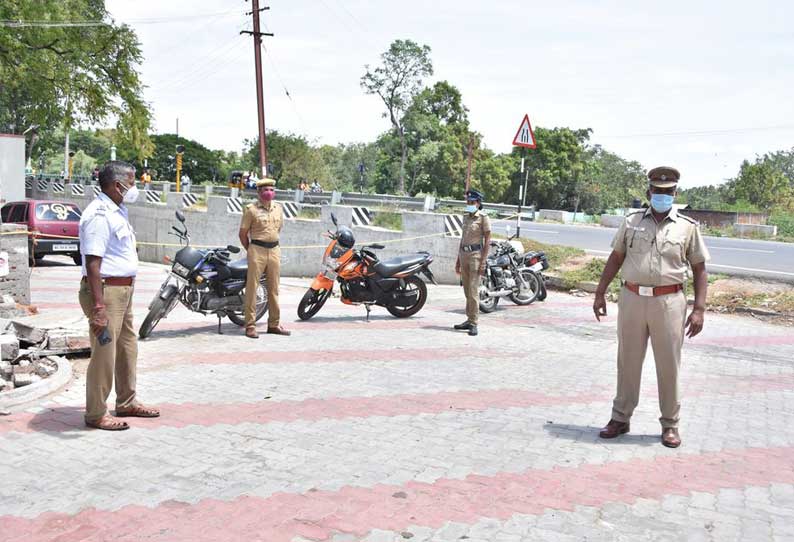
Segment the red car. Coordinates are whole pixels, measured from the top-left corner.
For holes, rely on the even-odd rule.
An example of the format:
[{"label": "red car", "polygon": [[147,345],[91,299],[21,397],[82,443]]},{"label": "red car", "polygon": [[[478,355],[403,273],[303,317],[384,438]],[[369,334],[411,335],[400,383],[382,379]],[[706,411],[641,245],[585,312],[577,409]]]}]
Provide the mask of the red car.
[{"label": "red car", "polygon": [[59,254],[71,256],[77,266],[82,264],[79,241],[79,223],[82,212],[76,204],[67,202],[42,200],[27,200],[7,203],[0,210],[0,217],[3,223],[12,223],[25,224],[31,234],[29,244],[29,253],[31,265],[38,261],[46,255]]}]

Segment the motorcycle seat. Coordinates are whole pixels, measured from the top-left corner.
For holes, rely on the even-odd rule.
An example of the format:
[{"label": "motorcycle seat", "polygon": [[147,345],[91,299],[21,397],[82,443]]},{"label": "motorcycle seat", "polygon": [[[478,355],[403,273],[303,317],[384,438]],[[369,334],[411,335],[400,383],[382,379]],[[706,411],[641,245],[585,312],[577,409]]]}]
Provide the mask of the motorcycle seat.
[{"label": "motorcycle seat", "polygon": [[248,266],[247,262],[247,258],[243,258],[227,264],[231,272],[231,278],[240,279],[245,279],[247,275]]},{"label": "motorcycle seat", "polygon": [[405,269],[422,262],[427,259],[427,255],[421,254],[402,256],[379,261],[372,266],[376,273],[383,277],[389,277]]}]

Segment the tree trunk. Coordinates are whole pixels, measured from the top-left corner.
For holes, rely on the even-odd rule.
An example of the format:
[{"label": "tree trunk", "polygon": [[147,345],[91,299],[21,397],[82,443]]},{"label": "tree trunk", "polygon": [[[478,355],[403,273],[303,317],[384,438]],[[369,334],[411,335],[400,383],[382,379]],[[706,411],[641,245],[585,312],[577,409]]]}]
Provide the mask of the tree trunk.
[{"label": "tree trunk", "polygon": [[404,196],[405,192],[405,165],[407,158],[407,145],[405,139],[404,131],[402,127],[400,127],[399,131],[401,147],[401,159],[400,163],[399,186],[399,194]]}]

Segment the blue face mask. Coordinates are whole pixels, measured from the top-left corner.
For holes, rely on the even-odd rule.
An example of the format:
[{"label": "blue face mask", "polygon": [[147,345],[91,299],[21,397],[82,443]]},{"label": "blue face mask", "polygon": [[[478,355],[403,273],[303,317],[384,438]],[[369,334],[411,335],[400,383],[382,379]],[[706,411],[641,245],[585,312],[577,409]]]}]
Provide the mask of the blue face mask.
[{"label": "blue face mask", "polygon": [[468,205],[465,207],[465,211],[469,213],[475,213],[478,209],[477,205]]},{"label": "blue face mask", "polygon": [[665,213],[671,209],[674,201],[674,196],[666,194],[657,194],[655,193],[651,195],[651,205],[654,210],[660,213]]}]

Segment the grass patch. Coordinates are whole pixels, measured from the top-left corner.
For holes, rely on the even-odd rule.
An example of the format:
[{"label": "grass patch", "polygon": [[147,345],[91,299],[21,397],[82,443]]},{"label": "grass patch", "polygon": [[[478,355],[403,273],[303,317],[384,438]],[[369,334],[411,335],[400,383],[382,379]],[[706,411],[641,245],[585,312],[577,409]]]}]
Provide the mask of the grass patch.
[{"label": "grass patch", "polygon": [[297,214],[297,218],[308,219],[320,219],[321,214],[321,210],[316,207],[307,207],[303,206]]},{"label": "grass patch", "polygon": [[402,213],[387,211],[375,211],[371,224],[373,226],[393,230],[401,231],[403,227],[402,220]]}]

